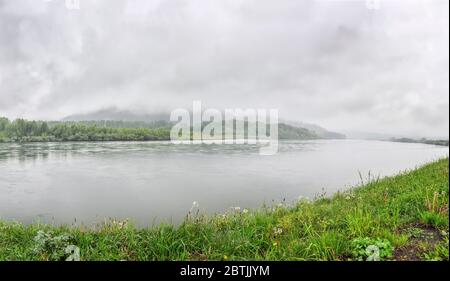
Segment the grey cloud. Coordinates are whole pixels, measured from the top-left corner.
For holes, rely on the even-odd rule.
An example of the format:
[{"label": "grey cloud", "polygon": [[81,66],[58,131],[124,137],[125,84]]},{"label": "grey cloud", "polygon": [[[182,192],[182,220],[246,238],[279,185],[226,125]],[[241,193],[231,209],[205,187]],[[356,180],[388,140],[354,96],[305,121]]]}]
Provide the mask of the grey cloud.
[{"label": "grey cloud", "polygon": [[112,107],[152,112],[190,106],[193,99],[200,99],[207,105],[218,107],[276,107],[283,118],[315,122],[335,130],[365,130],[404,134],[448,135],[448,1],[380,1],[380,10],[369,10],[364,1],[317,0],[313,1],[263,1],[249,0],[223,1],[177,0],[173,1],[119,0],[80,0],[81,10],[66,10],[63,1],[1,0],[0,8],[0,112],[10,117],[18,117],[56,119],[70,114]]}]

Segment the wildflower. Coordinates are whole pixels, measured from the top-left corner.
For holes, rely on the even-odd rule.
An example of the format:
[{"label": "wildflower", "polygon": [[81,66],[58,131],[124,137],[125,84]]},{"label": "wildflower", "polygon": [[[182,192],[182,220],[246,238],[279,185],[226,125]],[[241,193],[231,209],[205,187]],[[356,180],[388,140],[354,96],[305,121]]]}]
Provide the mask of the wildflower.
[{"label": "wildflower", "polygon": [[311,203],[310,199],[307,197],[300,195],[299,197],[298,195],[297,201],[301,203]]},{"label": "wildflower", "polygon": [[240,212],[241,208],[239,207],[231,207],[231,209],[237,212]]},{"label": "wildflower", "polygon": [[274,229],[273,227],[273,231],[275,235],[279,235],[282,234],[283,231],[282,228],[275,227]]},{"label": "wildflower", "polygon": [[224,255],[223,258],[224,260],[228,260],[228,256],[226,255]]},{"label": "wildflower", "polygon": [[65,253],[69,255],[66,259],[66,261],[80,261],[80,251],[79,247],[78,247],[74,245],[70,245],[65,248]]},{"label": "wildflower", "polygon": [[380,261],[380,252],[379,248],[375,245],[369,245],[366,249],[366,255],[368,256],[366,260],[367,261]]},{"label": "wildflower", "polygon": [[188,216],[190,216],[190,215],[194,210],[195,209],[199,207],[199,203],[196,201],[194,201],[189,211]]},{"label": "wildflower", "polygon": [[117,221],[116,224],[120,229],[122,229],[127,225],[128,221],[129,220],[125,220],[121,221]]},{"label": "wildflower", "polygon": [[245,214],[248,213],[248,209],[243,209],[243,211],[241,211]]}]

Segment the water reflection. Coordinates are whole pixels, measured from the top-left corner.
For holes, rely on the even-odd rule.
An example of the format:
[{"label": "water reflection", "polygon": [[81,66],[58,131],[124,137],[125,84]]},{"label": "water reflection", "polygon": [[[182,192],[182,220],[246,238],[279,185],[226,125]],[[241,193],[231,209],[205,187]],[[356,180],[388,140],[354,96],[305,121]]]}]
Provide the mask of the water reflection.
[{"label": "water reflection", "polygon": [[[184,144],[174,145],[167,141],[155,142],[66,142],[44,143],[0,143],[0,160],[9,159],[18,159],[22,161],[48,158],[51,153],[56,154],[60,157],[67,157],[71,155],[92,155],[106,153],[125,153],[134,152],[157,153],[193,153],[214,154],[218,153],[223,154],[259,154],[260,144],[251,145],[253,144],[238,145],[230,144],[225,145],[211,144],[191,144],[193,145]],[[313,150],[319,147],[321,141],[285,141],[278,151],[283,152],[295,150]]]}]

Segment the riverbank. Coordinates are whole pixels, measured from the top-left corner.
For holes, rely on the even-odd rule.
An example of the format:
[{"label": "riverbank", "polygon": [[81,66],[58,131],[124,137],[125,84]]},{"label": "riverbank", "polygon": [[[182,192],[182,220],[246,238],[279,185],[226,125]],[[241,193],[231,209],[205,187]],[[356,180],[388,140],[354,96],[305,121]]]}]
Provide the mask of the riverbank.
[{"label": "riverbank", "polygon": [[0,260],[63,260],[67,258],[86,260],[379,260],[448,260],[448,230],[449,226],[448,207],[449,186],[448,181],[448,159],[443,159],[417,169],[392,177],[372,181],[354,189],[336,194],[331,198],[319,198],[312,202],[303,199],[293,206],[265,207],[254,211],[238,208],[225,214],[208,217],[200,215],[193,211],[180,226],[163,225],[146,229],[138,229],[128,222],[111,221],[93,228],[75,227],[56,227],[35,224],[27,226],[17,223],[0,221]]},{"label": "riverbank", "polygon": [[402,138],[392,138],[389,140],[387,141],[406,143],[420,143],[433,145],[444,146],[449,146],[449,140],[431,140],[423,138],[424,139],[420,139]]},{"label": "riverbank", "polygon": [[[31,121],[23,119],[17,119],[13,121],[0,116],[0,143],[60,142],[115,141],[156,141],[171,140],[170,133],[175,123],[164,121],[154,121],[150,122],[138,121],[61,121]],[[278,125],[278,135],[279,139],[305,140],[322,139],[322,137],[307,129],[280,123]],[[249,125],[246,121],[242,126],[241,130],[236,129],[233,132],[234,137],[249,134]],[[215,133],[217,137],[225,139],[225,129],[220,133]],[[200,137],[195,135],[191,127],[190,138],[198,139]],[[208,124],[203,122],[202,128]],[[253,134],[257,137],[256,130]]]}]

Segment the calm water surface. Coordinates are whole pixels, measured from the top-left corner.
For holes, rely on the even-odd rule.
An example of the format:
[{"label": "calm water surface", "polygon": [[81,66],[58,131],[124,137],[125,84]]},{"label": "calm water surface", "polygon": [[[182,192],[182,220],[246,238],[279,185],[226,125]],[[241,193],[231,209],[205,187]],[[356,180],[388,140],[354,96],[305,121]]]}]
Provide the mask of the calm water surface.
[{"label": "calm water surface", "polygon": [[318,141],[281,141],[278,155],[260,157],[257,146],[243,145],[173,145],[167,142],[44,143],[24,144],[0,144],[0,218],[28,223],[37,221],[59,224],[83,223],[89,225],[100,222],[107,218],[130,219],[140,226],[145,226],[162,221],[177,223],[183,219],[195,200],[201,211],[209,213],[224,212],[231,207],[254,208],[283,201],[291,202],[302,196],[311,198],[324,192],[330,194],[361,182],[359,173],[366,177],[370,173],[377,176],[391,175],[448,155],[449,148],[429,145],[355,140],[322,140]]}]

